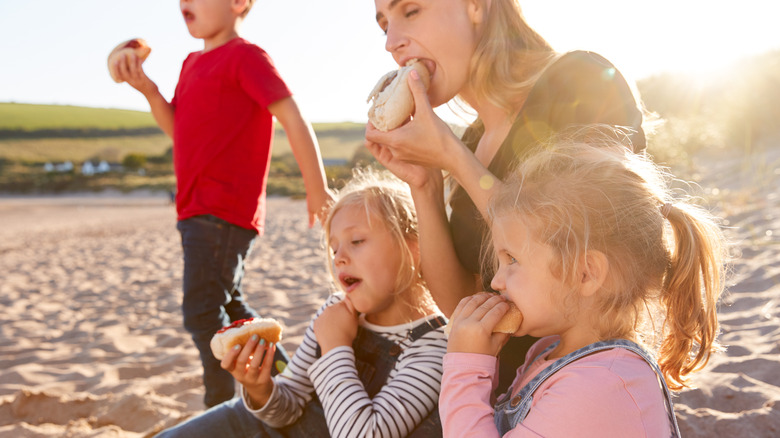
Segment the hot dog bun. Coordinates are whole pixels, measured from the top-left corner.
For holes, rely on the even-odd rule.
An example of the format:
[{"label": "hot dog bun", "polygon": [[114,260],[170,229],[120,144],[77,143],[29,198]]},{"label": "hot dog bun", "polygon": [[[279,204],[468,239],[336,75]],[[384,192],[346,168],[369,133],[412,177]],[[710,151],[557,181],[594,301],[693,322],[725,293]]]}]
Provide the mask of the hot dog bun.
[{"label": "hot dog bun", "polygon": [[[513,302],[507,302],[510,307],[506,314],[502,318],[493,329],[493,333],[500,333],[513,334],[518,331],[523,320],[523,315]],[[444,329],[445,336],[449,336],[451,328],[451,319]]]},{"label": "hot dog bun", "polygon": [[108,57],[108,66],[109,72],[113,80],[118,83],[122,82],[122,80],[118,78],[118,73],[115,65],[117,60],[122,57],[126,57],[133,53],[143,62],[149,56],[151,49],[144,39],[136,38],[121,43],[111,51]]},{"label": "hot dog bun", "polygon": [[270,343],[276,343],[280,341],[282,336],[282,327],[276,319],[268,318],[254,318],[250,319],[245,319],[233,322],[230,326],[225,327],[215,334],[210,343],[210,347],[214,355],[218,360],[222,360],[226,353],[237,344],[244,345],[255,334]]},{"label": "hot dog bun", "polygon": [[411,91],[408,86],[407,79],[409,73],[413,70],[417,71],[424,84],[426,89],[430,86],[430,74],[422,62],[415,59],[408,61],[406,66],[394,71],[389,72],[380,79],[368,97],[367,102],[372,102],[368,114],[368,118],[375,127],[382,131],[389,131],[403,124],[414,111],[414,101]]},{"label": "hot dog bun", "polygon": [[523,320],[523,315],[513,302],[507,302],[511,306],[507,312],[498,323],[493,330],[493,333],[501,333],[514,334],[519,328]]}]

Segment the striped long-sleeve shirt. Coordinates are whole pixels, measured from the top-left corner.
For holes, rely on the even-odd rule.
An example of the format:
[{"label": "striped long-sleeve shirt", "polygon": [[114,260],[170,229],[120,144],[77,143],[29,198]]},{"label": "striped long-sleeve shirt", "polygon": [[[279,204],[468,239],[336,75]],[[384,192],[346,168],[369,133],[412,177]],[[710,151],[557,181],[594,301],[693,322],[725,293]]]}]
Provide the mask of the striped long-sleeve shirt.
[{"label": "striped long-sleeve shirt", "polygon": [[[258,418],[272,427],[282,427],[293,423],[301,416],[303,408],[316,392],[324,408],[327,423],[331,437],[404,437],[436,408],[442,374],[442,360],[446,350],[446,339],[442,328],[432,330],[412,343],[406,338],[411,329],[438,316],[430,315],[422,319],[398,326],[387,327],[370,324],[361,317],[359,325],[399,344],[402,351],[386,383],[373,399],[369,398],[356,370],[354,352],[351,346],[344,346],[333,349],[321,358],[316,357],[317,343],[311,323],[306,331],[302,342],[284,372],[274,378],[274,389],[268,402],[260,409],[253,409],[244,390],[244,401],[248,409]],[[312,321],[327,307],[343,300],[343,295],[333,294],[316,314]]]}]

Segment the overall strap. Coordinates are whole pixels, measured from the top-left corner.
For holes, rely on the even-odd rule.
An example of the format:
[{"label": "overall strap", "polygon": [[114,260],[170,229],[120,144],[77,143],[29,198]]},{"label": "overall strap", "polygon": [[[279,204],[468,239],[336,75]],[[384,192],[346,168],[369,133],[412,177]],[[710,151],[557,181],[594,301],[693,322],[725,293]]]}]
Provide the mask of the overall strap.
[{"label": "overall strap", "polygon": [[413,342],[420,338],[429,332],[442,327],[446,325],[447,321],[443,316],[439,315],[434,318],[424,323],[420,324],[412,330],[410,334],[409,339]]},{"label": "overall strap", "polygon": [[[632,341],[621,339],[614,339],[594,343],[570,353],[559,359],[543,370],[521,389],[516,396],[502,404],[514,407],[519,405],[522,401],[532,397],[536,390],[551,376],[563,367],[585,356],[596,352],[618,348],[628,349],[638,355],[648,363],[654,371],[659,379],[664,393],[667,412],[672,428],[672,437],[680,437],[679,427],[674,412],[672,398],[664,377],[655,360],[641,347]],[[517,423],[522,422],[530,410],[531,403],[525,403],[518,408],[524,409],[517,418]],[[559,342],[555,342],[542,352],[542,354],[557,346]]]},{"label": "overall strap", "polygon": [[[407,339],[413,343],[429,332],[437,329],[446,325],[447,321],[444,317],[439,315],[428,321],[420,324],[410,331]],[[402,351],[401,347],[398,342],[394,344],[389,350],[389,354],[394,357],[398,356]]]}]

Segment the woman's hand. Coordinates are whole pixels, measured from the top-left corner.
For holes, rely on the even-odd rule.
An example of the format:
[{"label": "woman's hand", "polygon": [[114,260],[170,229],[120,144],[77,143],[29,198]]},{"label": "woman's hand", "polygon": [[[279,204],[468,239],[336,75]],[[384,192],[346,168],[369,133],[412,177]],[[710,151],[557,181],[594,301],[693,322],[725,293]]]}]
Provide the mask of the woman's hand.
[{"label": "woman's hand", "polygon": [[392,168],[399,178],[406,180],[402,175],[411,173],[409,169],[399,171],[397,161],[412,164],[451,171],[453,153],[451,149],[455,147],[464,147],[453,133],[447,124],[436,115],[431,106],[422,81],[416,72],[411,72],[407,80],[415,101],[415,112],[412,120],[397,128],[387,132],[378,131],[371,123],[367,123],[366,134],[366,144],[380,163],[386,162],[396,166]]},{"label": "woman's hand", "polygon": [[348,297],[341,302],[330,306],[324,309],[314,322],[313,327],[314,333],[321,350],[323,356],[333,349],[340,346],[351,346],[357,334],[358,320],[358,314]]},{"label": "woman's hand", "polygon": [[480,292],[461,300],[451,316],[451,329],[448,341],[448,352],[460,352],[484,354],[496,356],[508,340],[511,335],[500,333],[492,333],[493,329],[508,310],[509,306],[503,296],[486,292]]},{"label": "woman's hand", "polygon": [[[380,164],[381,164],[397,177],[408,184],[413,189],[422,188],[430,182],[430,178],[442,179],[440,168],[428,168],[421,165],[406,162],[396,157],[388,146],[368,141],[364,144]],[[367,130],[372,129],[376,130],[370,122],[367,124]]]},{"label": "woman's hand", "polygon": [[264,339],[260,340],[257,335],[253,335],[245,346],[238,345],[226,353],[221,362],[221,367],[231,373],[236,380],[244,386],[251,400],[253,407],[258,409],[264,406],[270,397],[273,389],[273,381],[271,377],[271,370],[273,366],[273,359],[276,348],[275,344],[268,345]]}]

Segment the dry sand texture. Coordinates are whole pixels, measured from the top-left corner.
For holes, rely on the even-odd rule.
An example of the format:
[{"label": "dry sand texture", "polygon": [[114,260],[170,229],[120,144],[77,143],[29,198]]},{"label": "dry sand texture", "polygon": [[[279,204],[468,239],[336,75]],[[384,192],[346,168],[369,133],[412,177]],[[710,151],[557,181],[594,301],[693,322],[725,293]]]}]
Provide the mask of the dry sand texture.
[{"label": "dry sand texture", "polygon": [[[179,306],[181,294],[181,253],[173,208],[164,196],[110,194],[48,198],[0,198],[0,437],[144,437],[201,411],[200,364],[193,345],[181,327]],[[718,209],[728,219],[730,236],[738,243],[742,256],[735,261],[731,291],[720,310],[726,353],[716,355],[696,380],[700,388],[683,392],[676,399],[676,410],[685,437],[776,437],[780,431],[780,345],[780,199],[780,153],[773,151],[750,159],[739,157],[703,167],[702,185],[711,197],[717,187]],[[307,229],[304,202],[270,198],[266,237],[261,238],[249,260],[245,284],[250,303],[265,315],[281,319],[286,327],[285,346],[292,351],[298,345],[310,316],[328,292],[328,280],[319,243],[319,228]]]}]

